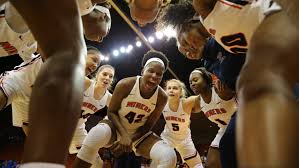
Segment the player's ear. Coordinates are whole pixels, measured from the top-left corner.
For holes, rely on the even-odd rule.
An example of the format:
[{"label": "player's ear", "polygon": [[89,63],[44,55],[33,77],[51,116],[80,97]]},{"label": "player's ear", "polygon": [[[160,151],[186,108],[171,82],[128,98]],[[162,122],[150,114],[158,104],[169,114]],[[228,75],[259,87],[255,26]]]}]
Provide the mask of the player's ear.
[{"label": "player's ear", "polygon": [[144,68],[142,68],[141,75],[142,76],[144,72]]}]

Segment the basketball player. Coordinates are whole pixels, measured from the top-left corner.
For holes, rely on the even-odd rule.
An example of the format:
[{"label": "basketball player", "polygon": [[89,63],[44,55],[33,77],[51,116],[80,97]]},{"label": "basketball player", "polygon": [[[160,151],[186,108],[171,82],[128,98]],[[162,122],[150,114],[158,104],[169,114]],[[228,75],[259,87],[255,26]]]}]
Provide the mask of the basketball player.
[{"label": "basketball player", "polygon": [[22,18],[16,10],[12,5],[12,4],[8,2],[0,6],[0,35],[1,33],[0,40],[0,57],[12,55],[17,54],[25,61],[26,60],[30,60],[32,56],[32,55],[37,49],[37,45],[36,41],[33,36],[28,27]]},{"label": "basketball player", "polygon": [[209,149],[207,160],[207,167],[216,168],[220,168],[221,166],[220,160],[219,145],[220,140],[224,133],[227,125],[229,123],[232,113],[236,112],[237,108],[234,95],[230,90],[224,87],[220,87],[216,88],[212,86],[212,78],[209,72],[204,68],[197,68],[191,72],[189,80],[190,82],[190,87],[195,94],[200,95],[201,98],[200,101],[201,110],[209,120],[217,124],[219,128],[218,132],[216,136],[212,142]]},{"label": "basketball player", "polygon": [[99,148],[106,146],[110,146],[115,156],[119,155],[123,152],[128,152],[132,150],[137,154],[152,159],[152,166],[160,168],[173,168],[176,164],[176,155],[174,150],[150,131],[158,120],[164,107],[167,102],[167,95],[159,85],[168,66],[168,61],[164,54],[156,51],[150,51],[144,55],[142,63],[143,67],[142,72],[142,76],[132,77],[123,79],[117,84],[111,99],[108,110],[108,114],[109,120],[104,120],[96,126],[92,128],[85,140],[78,154],[74,164],[77,168],[89,167],[94,164]]},{"label": "basketball player", "polygon": [[[77,36],[76,36],[73,34],[68,37],[73,40],[71,41],[73,42],[62,42],[65,40],[57,40],[63,43],[63,45],[59,45],[59,44],[55,42],[56,43],[49,44],[49,46],[52,46],[52,44],[56,44],[63,48],[61,48],[61,50],[62,53],[73,53],[68,55],[71,57],[66,57],[68,58],[76,60],[75,57],[71,56],[71,55],[76,55],[77,52],[82,50],[76,50],[81,48],[79,47],[78,45],[80,41],[81,40],[76,40]],[[67,31],[68,33],[64,34],[67,35],[72,32],[71,30],[77,26],[73,25],[78,23],[74,22],[73,23],[66,26],[58,27],[60,26],[56,27],[54,25],[58,24],[56,23],[58,22],[53,21],[52,25],[53,25],[53,28],[49,27],[51,26],[43,28],[40,32],[43,32],[48,35],[52,37],[56,37],[56,29],[58,33],[60,29],[60,28]],[[29,159],[32,155],[35,158],[41,158],[38,156],[43,156],[43,161],[48,161],[54,158],[55,162],[59,162],[63,160],[64,157],[61,156],[65,154],[59,152],[59,150],[56,152],[60,154],[56,155],[55,153],[54,155],[50,154],[45,154],[45,155],[41,152],[39,152],[35,155],[34,155],[30,152],[29,151],[30,154]],[[44,12],[48,14],[53,12],[51,10],[47,12],[46,10],[42,10],[44,8],[48,9],[51,8],[51,4],[53,7],[54,3],[53,6],[51,3],[50,5],[41,3],[42,4],[36,4],[36,6],[31,10],[26,10],[25,13],[30,12],[34,11],[32,12],[39,11],[34,8],[40,8],[42,9],[37,13],[39,14],[29,15],[31,16],[34,18],[35,18],[38,16],[43,16],[42,13]],[[57,69],[55,71],[55,67],[59,67],[59,65],[59,64],[56,65],[51,67],[52,71],[52,72],[56,72],[60,74],[63,74],[63,72],[67,72],[67,68],[66,69],[61,71]],[[33,143],[34,144],[33,147],[29,149],[35,150],[34,149],[35,146],[36,147],[38,148],[37,149],[43,150],[43,148],[47,148],[48,146],[49,145],[45,145],[41,147],[38,147]],[[64,20],[65,17],[67,21],[68,22],[73,20],[70,18],[68,18],[72,16],[72,14],[69,16],[62,17],[59,19]],[[78,66],[81,64],[76,63],[72,64],[72,61],[60,61],[61,63],[64,62],[68,62],[71,64],[70,65],[74,65]],[[70,10],[72,10],[76,11],[76,9],[75,5],[70,5],[65,5],[70,7]],[[41,23],[43,22],[43,19],[41,18],[36,18],[39,19],[41,20],[37,21],[36,22],[36,23],[31,23],[34,25],[37,23]],[[54,30],[53,32],[53,34],[49,33],[45,33],[46,28],[48,30]],[[65,15],[65,12],[67,13],[69,11],[67,10],[63,11],[61,11],[60,14]],[[58,144],[63,143],[64,143],[64,141],[60,141],[58,142],[54,140],[50,142],[57,142]],[[46,39],[48,40],[44,43],[47,44],[52,40],[50,39]],[[51,140],[51,138],[44,138],[45,142],[49,140]],[[56,75],[53,75],[53,79],[59,79],[58,76],[54,77]],[[66,151],[64,150],[65,148],[63,144],[62,146],[64,147],[60,148],[62,151]],[[67,89],[63,89],[64,91],[59,93],[65,93],[66,90],[67,92]],[[47,58],[48,51],[44,54]],[[27,4],[35,4],[34,2],[30,2]],[[65,68],[65,66],[63,65],[60,66],[61,68]],[[63,125],[68,122],[68,120],[64,122],[66,123],[61,123]],[[64,48],[63,47],[63,46],[67,45],[65,49],[67,50],[62,49]],[[68,139],[68,134],[64,134],[66,135],[66,139]],[[26,6],[26,4],[21,4],[21,6]],[[30,19],[30,21],[34,21],[36,19]],[[77,43],[74,45],[70,45],[68,44],[73,44],[71,43]],[[58,133],[59,132],[63,129],[58,129]],[[58,3],[60,4],[64,7],[63,3]],[[58,8],[56,12],[57,12],[58,15],[59,11]],[[61,23],[63,23],[59,25],[64,25],[65,23],[59,22]],[[41,137],[37,135],[35,136],[32,137]],[[30,7],[25,7],[26,9],[32,7],[28,6]],[[104,18],[106,17],[102,17],[100,14],[100,18]],[[45,73],[49,73],[48,69]],[[66,84],[67,86],[71,86],[70,84]],[[54,20],[56,20],[51,18],[50,21]],[[41,38],[43,39],[44,38],[44,34]],[[49,50],[49,52],[53,53],[52,52],[52,50]],[[64,58],[62,57],[54,57],[57,58]],[[48,148],[49,150],[54,149],[52,148]],[[4,35],[8,35],[9,34],[4,33]],[[74,47],[75,47],[75,49],[75,50],[71,48]],[[48,98],[44,100],[46,100],[50,97],[45,96]],[[77,98],[77,95],[76,97],[74,100],[78,99]],[[53,16],[54,18],[59,18],[57,17]],[[106,18],[104,22],[106,22],[107,19]],[[14,38],[14,35],[12,35],[12,38]],[[71,116],[70,120],[73,120]],[[66,2],[69,3],[74,3],[72,2]],[[4,37],[2,34],[1,35],[1,37]],[[50,118],[49,116],[49,120],[51,120],[51,117]],[[47,18],[43,18],[46,20],[47,20]],[[52,41],[57,41],[53,39]],[[48,119],[46,116],[45,118],[47,118],[46,120],[48,120]],[[18,38],[19,38],[19,36],[15,37]],[[51,107],[54,107],[52,104]],[[93,16],[97,16],[99,15],[95,15]],[[63,31],[61,31],[62,33],[63,35]],[[77,48],[74,46],[78,46]],[[52,92],[50,93],[54,93],[56,92]],[[50,114],[52,115],[52,111]],[[62,113],[60,114],[64,114],[66,113]],[[42,123],[46,123],[48,122],[44,122]],[[49,122],[49,126],[51,122]],[[9,31],[12,32],[13,34],[13,31]],[[38,83],[37,85],[34,86],[38,86]],[[53,17],[52,16],[48,16],[51,17]],[[98,20],[100,21],[102,19]],[[48,23],[51,24],[51,22]],[[40,29],[40,27],[37,28]],[[84,31],[87,32],[87,30]],[[62,85],[64,84],[62,83],[61,83]],[[67,132],[69,131],[67,130],[66,130]],[[97,38],[100,39],[102,38]],[[61,54],[64,55],[66,54]],[[67,67],[68,67],[68,65],[66,66]],[[49,78],[44,78],[47,79]],[[52,90],[47,90],[50,91]],[[43,92],[38,92],[41,93]],[[68,99],[71,100],[73,99]],[[55,110],[50,110],[53,111]],[[25,161],[26,163],[26,158]]]},{"label": "basketball player", "polygon": [[[0,57],[12,55],[17,54],[24,60],[30,60],[34,52],[36,52],[37,44],[32,34],[23,19],[10,2],[8,2],[1,6],[0,7]],[[97,5],[92,6],[88,8],[86,7],[85,3],[80,3],[80,11],[82,18],[83,25],[84,29],[85,37],[90,40],[101,42],[103,38],[107,35],[110,29],[111,25],[111,18],[110,14],[109,9],[103,6]],[[77,0],[80,2],[86,2],[85,0]]]},{"label": "basketball player", "polygon": [[[12,103],[13,125],[18,127],[22,127],[26,135],[28,135],[29,129],[28,110],[31,88],[25,87],[34,83],[35,77],[42,64],[42,60],[41,57],[37,57],[37,58],[26,65],[17,67],[21,70],[18,71],[16,70],[8,72],[6,75],[2,77],[3,87],[0,88],[11,93],[7,97]],[[85,123],[88,117],[93,114],[106,107],[109,103],[111,95],[107,89],[110,85],[112,81],[114,74],[114,68],[109,65],[104,65],[99,68],[97,72],[96,81],[85,78],[85,85],[81,118],[80,118],[69,148],[69,153],[73,154],[77,153],[81,146],[83,141],[87,134],[85,127]],[[86,76],[87,76],[94,72],[98,67],[100,59],[100,54],[99,50],[94,47],[88,46],[88,53],[86,65]],[[10,89],[14,88],[14,90]]]},{"label": "basketball player", "polygon": [[[294,16],[299,14],[294,9],[299,7],[297,1],[291,1],[287,2],[282,0],[276,0],[283,5],[281,10],[275,2],[266,0],[262,1],[218,1],[213,3],[207,0],[205,5],[201,4],[199,0],[194,0],[194,6],[202,17],[206,28],[212,28],[217,32],[220,38],[223,33],[229,33],[232,35],[237,35],[238,39],[230,49],[236,48],[239,50],[250,44],[247,56],[247,60],[241,73],[237,88],[240,101],[240,105],[237,134],[238,138],[238,155],[240,156],[238,162],[241,167],[298,167],[298,162],[296,156],[299,149],[298,140],[299,138],[297,133],[298,123],[296,119],[299,117],[298,110],[298,106],[292,93],[292,90],[299,78],[296,75],[298,70],[297,55],[299,36],[297,20]],[[256,4],[260,4],[262,10],[258,10],[263,17],[263,19],[256,17],[249,16],[250,13],[254,13],[256,9]],[[255,28],[248,36],[248,32],[243,32],[240,28],[248,24],[250,24],[246,29],[251,28],[252,24]],[[250,22],[243,19],[259,20],[258,24]],[[240,15],[229,15],[235,13],[234,11],[239,11],[244,17]],[[236,26],[237,22],[247,23]],[[245,34],[233,34],[237,31]],[[252,125],[256,127],[261,129],[253,129]],[[259,115],[259,120],[254,119]],[[245,11],[246,15],[241,12]],[[248,146],[249,143],[253,145]],[[232,24],[231,26],[226,24]]]},{"label": "basketball player", "polygon": [[84,34],[87,39],[92,41],[101,42],[103,41],[103,38],[107,36],[110,30],[111,26],[111,17],[109,9],[111,7],[105,3],[103,4],[101,4],[95,5],[93,10],[87,14],[82,16],[82,21],[84,30]]},{"label": "basketball player", "polygon": [[126,0],[129,4],[131,18],[138,23],[138,25],[142,27],[150,23],[154,22],[161,8],[167,5],[172,1],[170,0]]},{"label": "basketball player", "polygon": [[178,48],[181,53],[190,59],[199,59],[203,57],[203,53],[204,47],[211,36],[208,31],[204,28],[199,19],[195,20],[193,16],[197,13],[193,8],[191,3],[188,1],[181,1],[175,4],[171,4],[162,9],[157,19],[157,23],[156,28],[159,29],[164,29],[169,26],[174,28],[176,32],[176,36]]},{"label": "basketball player", "polygon": [[[195,11],[193,8],[191,3],[187,2],[180,2],[182,3],[172,4],[163,9],[158,18],[158,28],[163,28],[172,25],[177,32],[177,43],[179,51],[189,59],[202,59],[204,62],[204,67],[210,72],[216,75],[219,80],[233,91],[236,89],[236,81],[242,66],[243,66],[245,59],[245,53],[232,53],[227,51],[220,45],[216,42],[214,38],[210,38],[210,35],[203,26],[199,19],[194,19]],[[230,127],[235,120],[236,115],[234,115],[226,130],[226,132],[221,139],[219,146],[216,157],[210,156],[209,165],[220,165],[219,156],[219,151],[220,153],[221,162],[223,168],[232,168],[236,167],[235,138],[234,130]]]},{"label": "basketball player", "polygon": [[162,113],[166,122],[164,130],[161,134],[161,138],[166,142],[172,147],[176,149],[180,154],[184,162],[186,162],[190,168],[203,168],[202,162],[199,154],[197,151],[191,138],[190,122],[191,112],[200,112],[199,96],[191,96],[185,99],[185,85],[180,81],[175,79],[171,79],[166,82],[165,90],[168,96],[168,101]]},{"label": "basketball player", "polygon": [[[10,1],[16,8],[27,24],[47,60],[41,69],[35,82],[30,103],[30,134],[27,139],[25,146],[23,163],[22,167],[63,167],[67,152],[80,111],[80,103],[82,102],[83,92],[85,57],[87,53],[83,35],[82,24],[77,5],[75,1],[61,0],[41,1],[27,0],[25,1]],[[63,118],[57,121],[57,117]]]},{"label": "basketball player", "polygon": [[189,59],[203,61],[205,68],[210,72],[216,75],[218,79],[232,90],[235,90],[236,81],[239,74],[241,68],[245,61],[246,54],[242,53],[237,53],[237,54],[226,51],[215,39],[210,37],[211,36],[205,29],[199,20],[192,20],[192,19],[196,12],[193,8],[191,3],[185,2],[175,4],[171,4],[164,8],[157,19],[156,29],[164,29],[169,26],[174,27],[176,32],[176,38],[179,51]]},{"label": "basketball player", "polygon": [[[36,56],[30,61],[23,63],[11,71],[5,72],[1,75],[0,82],[0,100],[1,98],[0,104],[7,102],[7,105],[11,103],[12,105],[12,113],[13,125],[17,127],[22,127],[26,135],[28,135],[29,129],[29,120],[28,115],[29,107],[29,103],[32,87],[39,71],[43,63],[41,56]],[[88,52],[86,60],[86,75],[88,75],[97,69],[97,68],[100,63],[100,52],[96,48],[92,47],[88,47]],[[84,137],[77,135],[82,135],[80,131],[76,131],[75,135],[72,141],[72,144],[78,144],[78,146],[82,144],[83,138],[80,143],[79,137]],[[70,145],[70,152],[72,148]]]},{"label": "basketball player", "polygon": [[72,154],[78,153],[78,148],[79,150],[82,145],[83,141],[87,135],[87,131],[85,129],[85,123],[90,115],[94,114],[100,110],[108,106],[111,98],[111,94],[108,90],[108,88],[111,84],[112,83],[115,71],[113,67],[110,65],[106,64],[101,66],[100,67],[97,72],[96,79],[97,80],[91,80],[86,77],[84,86],[85,88],[84,94],[83,101],[81,116],[78,122],[76,131],[75,132],[70,146],[69,153]]},{"label": "basketball player", "polygon": [[[199,19],[194,19],[195,11],[190,3],[186,2],[180,2],[182,3],[172,4],[163,9],[158,18],[158,28],[163,28],[172,25],[177,32],[177,42],[179,51],[189,59],[202,59],[204,62],[204,67],[210,72],[216,75],[223,85],[229,87],[232,91],[236,91],[236,82],[246,57],[246,53],[232,53],[225,50],[214,38],[210,38],[210,35],[203,26]],[[222,165],[223,168],[232,168],[236,167],[235,136],[234,129],[233,127],[236,115],[233,115],[231,120],[221,141],[219,148]]]},{"label": "basketball player", "polygon": [[[27,135],[28,128],[26,126],[29,122],[28,114],[29,106],[29,102],[33,85],[34,85],[35,80],[39,71],[43,65],[43,58],[39,55],[24,63],[14,68],[14,70],[2,73],[0,80],[0,108],[3,109],[6,105],[12,104],[13,125],[18,127],[22,127]],[[85,75],[87,76],[96,70],[100,63],[100,53],[98,49],[94,47],[88,46],[88,52],[87,56],[86,61]]]}]

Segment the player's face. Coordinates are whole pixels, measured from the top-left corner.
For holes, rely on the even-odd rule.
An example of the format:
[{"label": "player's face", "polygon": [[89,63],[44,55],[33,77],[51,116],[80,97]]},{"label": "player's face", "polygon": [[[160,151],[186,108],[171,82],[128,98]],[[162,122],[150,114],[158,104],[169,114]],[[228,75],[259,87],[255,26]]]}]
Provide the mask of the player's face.
[{"label": "player's face", "polygon": [[142,88],[149,92],[153,91],[160,83],[163,77],[164,69],[164,67],[161,63],[157,62],[151,62],[145,67],[142,73]]},{"label": "player's face", "polygon": [[189,81],[190,86],[191,90],[197,95],[200,94],[200,93],[203,89],[204,88],[208,85],[207,84],[203,77],[201,72],[199,72],[195,71],[197,72],[193,72],[190,74]]},{"label": "player's face", "polygon": [[207,32],[201,33],[202,30],[201,23],[196,22],[198,23],[191,23],[185,24],[187,25],[182,27],[184,28],[179,29],[177,38],[178,46],[179,51],[189,59],[197,60],[201,58],[202,56],[203,49],[207,41],[207,36],[202,35]]},{"label": "player's face", "polygon": [[113,80],[114,74],[115,72],[113,71],[115,70],[109,67],[106,67],[104,68],[100,71],[98,72],[97,77],[97,83],[103,86],[103,88],[107,89],[111,84]]},{"label": "player's face", "polygon": [[161,2],[160,0],[132,0],[129,5],[131,18],[138,23],[140,27],[142,27],[149,23],[153,23],[156,18],[160,10]]},{"label": "player's face", "polygon": [[84,16],[82,16],[82,19],[84,28],[84,32],[85,36],[88,40],[94,41],[101,42],[105,36],[109,33],[109,28],[111,23],[111,19],[107,16],[107,14],[101,12],[95,9],[92,12]]},{"label": "player's face", "polygon": [[97,68],[101,61],[100,61],[99,57],[100,57],[98,52],[90,50],[87,55],[86,62],[85,75],[87,76],[94,72]]},{"label": "player's face", "polygon": [[171,81],[167,82],[166,88],[166,92],[168,96],[171,100],[171,98],[179,99],[181,94],[181,88],[179,83],[174,81]]}]

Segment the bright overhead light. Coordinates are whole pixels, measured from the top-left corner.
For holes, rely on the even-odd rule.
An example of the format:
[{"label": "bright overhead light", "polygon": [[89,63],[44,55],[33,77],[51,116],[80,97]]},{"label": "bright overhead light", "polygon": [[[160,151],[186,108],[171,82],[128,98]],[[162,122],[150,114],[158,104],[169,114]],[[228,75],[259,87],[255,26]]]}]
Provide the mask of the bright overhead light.
[{"label": "bright overhead light", "polygon": [[137,41],[136,44],[137,47],[141,47],[142,45],[143,44],[139,41]]},{"label": "bright overhead light", "polygon": [[125,53],[126,51],[125,47],[121,47],[120,50],[121,53]]},{"label": "bright overhead light", "polygon": [[149,42],[152,43],[156,40],[155,39],[153,36],[149,36],[148,39]]},{"label": "bright overhead light", "polygon": [[133,48],[133,45],[129,44],[131,45],[128,45],[127,49],[130,50],[134,49]]},{"label": "bright overhead light", "polygon": [[102,60],[106,59],[105,58],[105,56],[101,55],[100,58]]},{"label": "bright overhead light", "polygon": [[114,50],[113,53],[114,56],[118,56],[119,55],[119,51],[118,50]]},{"label": "bright overhead light", "polygon": [[109,61],[109,57],[106,56],[104,60],[107,61]]},{"label": "bright overhead light", "polygon": [[128,46],[126,50],[126,53],[130,53],[132,51],[133,47],[131,44],[129,45]]},{"label": "bright overhead light", "polygon": [[158,39],[162,39],[164,35],[161,31],[157,31],[155,34],[156,38]]},{"label": "bright overhead light", "polygon": [[175,29],[172,28],[172,27],[168,27],[166,28],[162,31],[164,35],[168,37],[168,38],[175,37],[176,37],[177,34],[176,33]]}]

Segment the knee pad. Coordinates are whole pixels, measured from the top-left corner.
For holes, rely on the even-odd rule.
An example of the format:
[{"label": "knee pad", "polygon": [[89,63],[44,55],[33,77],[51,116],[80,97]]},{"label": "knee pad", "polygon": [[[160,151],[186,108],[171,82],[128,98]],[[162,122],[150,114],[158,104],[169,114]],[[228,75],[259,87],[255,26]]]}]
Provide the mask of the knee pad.
[{"label": "knee pad", "polygon": [[94,127],[92,128],[85,139],[81,148],[77,155],[77,157],[91,164],[95,163],[98,155],[98,150],[108,144],[112,135],[111,129],[108,124],[100,123]]},{"label": "knee pad", "polygon": [[162,141],[157,141],[152,147],[150,153],[150,157],[155,164],[157,168],[171,168],[175,167],[177,161],[177,157],[175,152],[174,149],[169,146],[166,142]]}]

